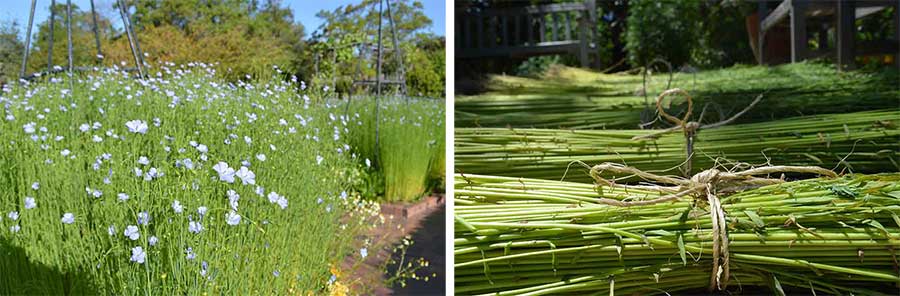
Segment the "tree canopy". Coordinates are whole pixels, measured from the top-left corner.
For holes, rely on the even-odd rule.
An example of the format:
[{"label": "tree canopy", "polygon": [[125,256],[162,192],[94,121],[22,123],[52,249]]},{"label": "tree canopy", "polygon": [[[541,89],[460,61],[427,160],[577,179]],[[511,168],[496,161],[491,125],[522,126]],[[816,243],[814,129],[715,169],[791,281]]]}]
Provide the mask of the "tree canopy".
[{"label": "tree canopy", "polygon": [[[274,74],[273,66],[277,66],[283,74],[294,75],[313,84],[333,86],[335,90],[346,93],[358,91],[351,82],[360,79],[374,79],[379,0],[363,0],[359,3],[340,6],[333,10],[322,10],[316,15],[324,21],[309,37],[304,25],[294,20],[294,12],[279,0],[133,0],[124,2],[147,63],[153,64],[166,62],[177,63],[202,62],[218,64],[219,74],[229,79],[242,79],[246,77],[269,77]],[[411,0],[384,1],[383,16],[384,73],[406,75],[408,94],[443,97],[444,39],[424,31],[432,22],[425,14],[422,2]],[[90,10],[72,5],[73,58],[75,66],[104,65],[132,66],[134,59],[124,30],[119,26],[121,18],[116,5],[114,15],[97,14],[103,59],[98,59],[93,32],[94,23]],[[48,50],[52,51],[52,65],[67,66],[66,5],[57,1],[52,19],[36,20],[32,49],[28,64],[28,73],[44,71],[48,69]],[[22,41],[18,39],[16,25],[0,27],[0,39],[10,39],[16,42],[4,42],[0,48],[0,71],[16,74],[21,58]],[[399,51],[401,59],[397,60],[393,54]],[[360,43],[367,43],[369,47],[359,47]],[[49,36],[53,36],[52,49]],[[395,38],[399,46],[394,47]]]}]

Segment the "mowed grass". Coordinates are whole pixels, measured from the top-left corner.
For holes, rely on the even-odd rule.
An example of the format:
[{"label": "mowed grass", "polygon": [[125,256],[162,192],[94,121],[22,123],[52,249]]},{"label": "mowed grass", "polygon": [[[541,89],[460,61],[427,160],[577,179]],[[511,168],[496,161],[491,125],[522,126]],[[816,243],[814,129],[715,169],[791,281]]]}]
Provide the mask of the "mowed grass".
[{"label": "mowed grass", "polygon": [[298,82],[227,83],[214,78],[214,70],[201,64],[161,67],[154,69],[152,79],[136,80],[116,71],[76,75],[72,90],[65,75],[24,86],[6,86],[0,98],[0,233],[0,294],[154,294],[171,295],[222,294],[257,295],[323,293],[333,279],[329,268],[350,252],[350,241],[360,226],[340,217],[374,214],[371,208],[345,192],[364,168],[360,152],[349,144],[347,135],[367,128],[341,116],[340,105],[305,96]]}]

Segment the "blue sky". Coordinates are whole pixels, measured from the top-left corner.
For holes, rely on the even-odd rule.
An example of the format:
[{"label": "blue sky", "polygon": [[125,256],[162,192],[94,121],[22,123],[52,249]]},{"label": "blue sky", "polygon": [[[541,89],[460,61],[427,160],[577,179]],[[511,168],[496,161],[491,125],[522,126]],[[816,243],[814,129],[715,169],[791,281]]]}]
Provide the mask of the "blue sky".
[{"label": "blue sky", "polygon": [[[315,15],[322,10],[332,10],[342,5],[359,2],[359,0],[283,0],[282,4],[291,8],[294,13],[295,21],[301,22],[307,29],[307,35],[322,23]],[[17,21],[24,37],[24,29],[27,24],[31,0],[0,0],[0,21],[5,23],[13,20]],[[445,2],[441,0],[421,0],[424,5],[424,12],[432,21],[432,25],[427,30],[441,36],[445,35]],[[111,7],[115,0],[94,0],[98,12],[104,15],[114,17],[114,25],[118,26],[121,22],[116,11]],[[49,10],[50,0],[38,0],[35,15],[35,25],[49,18]],[[83,9],[90,9],[90,0],[72,0],[73,4]],[[57,3],[65,3],[66,0],[57,0]]]}]

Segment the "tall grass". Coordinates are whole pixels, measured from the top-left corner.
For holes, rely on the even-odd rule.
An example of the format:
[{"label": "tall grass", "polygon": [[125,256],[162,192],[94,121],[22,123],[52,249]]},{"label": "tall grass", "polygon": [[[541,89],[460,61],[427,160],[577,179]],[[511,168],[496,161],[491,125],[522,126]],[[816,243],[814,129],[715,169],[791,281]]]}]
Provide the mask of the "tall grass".
[{"label": "tall grass", "polygon": [[[160,75],[146,80],[133,80],[122,72],[111,71],[76,76],[73,90],[64,76],[21,87],[6,87],[0,95],[0,166],[0,213],[0,294],[191,294],[253,294],[257,295],[323,293],[332,275],[328,268],[350,251],[348,246],[358,226],[340,217],[372,213],[344,194],[361,162],[353,157],[357,148],[347,144],[346,134],[362,127],[328,116],[339,111],[336,105],[305,96],[297,84],[278,82],[252,84],[223,82],[214,78],[214,69],[199,64],[188,66],[162,66],[154,70]],[[234,177],[234,183],[225,182],[214,168],[220,161],[239,171],[242,167],[255,173],[255,184],[246,184],[250,176]],[[137,120],[147,124],[134,132],[125,124]],[[129,239],[124,233],[129,226],[136,226],[139,235]],[[240,196],[236,204],[229,201],[230,190]],[[74,217],[72,223],[65,223],[70,212]],[[202,225],[200,232],[192,222]]]},{"label": "tall grass", "polygon": [[361,159],[369,159],[375,166],[374,170],[384,178],[384,191],[380,199],[387,201],[412,201],[426,193],[429,187],[443,178],[443,161],[445,132],[443,100],[426,99],[384,98],[377,102],[378,133],[371,132],[376,129],[376,101],[370,97],[362,100],[352,100],[342,103],[350,105],[341,107],[347,109],[358,125],[365,126],[365,132],[351,133],[350,142],[356,147],[365,147],[359,150]]}]

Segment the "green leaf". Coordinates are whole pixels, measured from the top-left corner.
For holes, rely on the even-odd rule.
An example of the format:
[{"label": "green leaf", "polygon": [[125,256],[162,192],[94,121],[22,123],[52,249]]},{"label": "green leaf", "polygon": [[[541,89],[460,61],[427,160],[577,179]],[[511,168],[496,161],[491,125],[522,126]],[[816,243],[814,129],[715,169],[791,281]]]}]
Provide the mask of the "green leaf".
[{"label": "green leaf", "polygon": [[890,192],[887,192],[886,195],[899,199],[900,199],[900,191],[894,191]]},{"label": "green leaf", "polygon": [[892,238],[892,236],[890,234],[882,224],[876,220],[870,220],[865,224],[867,224],[876,228],[882,231],[888,238]]},{"label": "green leaf", "polygon": [[755,211],[749,210],[745,210],[743,211],[756,226],[760,228],[765,228],[765,223],[761,218]]},{"label": "green leaf", "polygon": [[676,234],[671,232],[663,229],[658,229],[656,230],[647,231],[646,230],[645,235],[664,236],[672,236]]},{"label": "green leaf", "polygon": [[683,234],[679,234],[677,244],[678,244],[679,252],[681,258],[683,262],[683,265],[686,266],[687,262],[686,256],[686,252],[683,239]]}]

